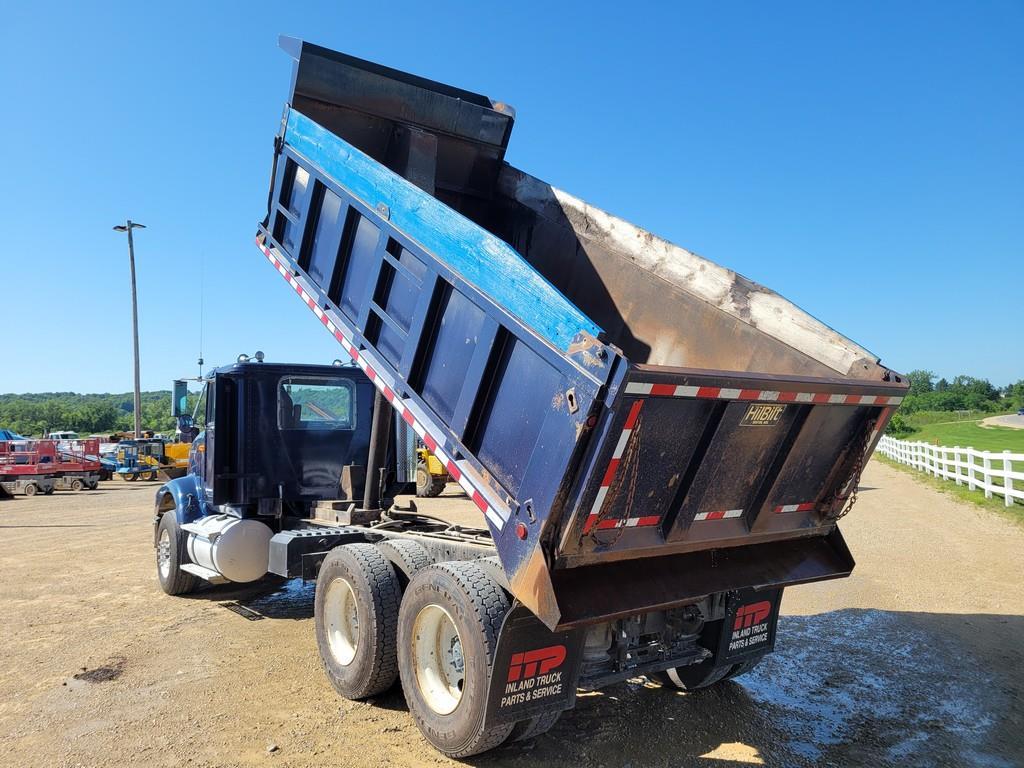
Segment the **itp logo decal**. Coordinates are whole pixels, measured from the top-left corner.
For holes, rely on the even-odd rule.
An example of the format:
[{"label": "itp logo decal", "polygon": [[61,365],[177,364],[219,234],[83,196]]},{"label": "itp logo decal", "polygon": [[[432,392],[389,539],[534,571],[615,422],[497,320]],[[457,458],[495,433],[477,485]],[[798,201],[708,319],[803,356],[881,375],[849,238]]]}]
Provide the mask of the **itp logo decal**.
[{"label": "itp logo decal", "polygon": [[512,654],[507,681],[511,682],[547,674],[554,670],[562,664],[566,657],[566,647],[562,645],[555,645],[544,648]]},{"label": "itp logo decal", "polygon": [[749,628],[766,620],[771,612],[772,606],[769,601],[763,601],[742,606],[737,611],[733,628],[734,632]]}]

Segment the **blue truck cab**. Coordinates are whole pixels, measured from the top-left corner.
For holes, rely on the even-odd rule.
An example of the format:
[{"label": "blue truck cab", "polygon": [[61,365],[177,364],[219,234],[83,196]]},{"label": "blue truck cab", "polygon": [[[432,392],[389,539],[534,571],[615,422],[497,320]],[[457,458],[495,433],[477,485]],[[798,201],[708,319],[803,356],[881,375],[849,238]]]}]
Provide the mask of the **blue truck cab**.
[{"label": "blue truck cab", "polygon": [[[246,361],[215,369],[206,377],[193,417],[187,414],[185,382],[176,382],[174,414],[192,439],[188,473],[161,486],[156,493],[155,539],[159,548],[161,533],[165,530],[162,556],[170,557],[170,547],[186,547],[189,530],[215,535],[231,520],[252,521],[244,525],[250,533],[263,530],[264,539],[281,530],[283,520],[309,518],[318,500],[363,498],[376,390],[357,366],[283,364]],[[181,574],[173,574],[183,584],[192,587],[196,577],[218,582],[224,577],[212,564],[186,563]],[[162,583],[173,575],[168,568],[160,571]],[[386,480],[396,480],[394,471],[385,470]],[[254,578],[265,575],[265,566]]]}]

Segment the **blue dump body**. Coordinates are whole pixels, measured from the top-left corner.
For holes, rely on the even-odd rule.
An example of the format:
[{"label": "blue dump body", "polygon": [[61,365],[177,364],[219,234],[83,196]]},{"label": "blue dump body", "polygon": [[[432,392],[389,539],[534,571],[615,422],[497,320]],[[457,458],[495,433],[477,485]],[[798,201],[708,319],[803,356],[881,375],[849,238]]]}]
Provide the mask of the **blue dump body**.
[{"label": "blue dump body", "polygon": [[296,61],[291,96],[276,145],[268,214],[256,238],[263,255],[472,498],[486,521],[514,595],[552,629],[679,604],[713,592],[750,586],[776,587],[848,574],[853,565],[836,525],[875,441],[907,387],[871,355],[765,288],[583,203],[504,163],[513,110],[479,96],[296,41],[282,41]]}]

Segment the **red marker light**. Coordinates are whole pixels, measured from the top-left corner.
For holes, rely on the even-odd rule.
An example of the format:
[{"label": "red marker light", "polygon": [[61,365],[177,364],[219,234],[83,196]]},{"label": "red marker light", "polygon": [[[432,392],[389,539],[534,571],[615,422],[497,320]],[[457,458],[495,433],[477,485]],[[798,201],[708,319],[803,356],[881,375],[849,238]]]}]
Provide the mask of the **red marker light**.
[{"label": "red marker light", "polygon": [[516,533],[517,537],[521,540],[525,540],[527,538],[528,534],[527,526],[521,521],[516,523]]}]

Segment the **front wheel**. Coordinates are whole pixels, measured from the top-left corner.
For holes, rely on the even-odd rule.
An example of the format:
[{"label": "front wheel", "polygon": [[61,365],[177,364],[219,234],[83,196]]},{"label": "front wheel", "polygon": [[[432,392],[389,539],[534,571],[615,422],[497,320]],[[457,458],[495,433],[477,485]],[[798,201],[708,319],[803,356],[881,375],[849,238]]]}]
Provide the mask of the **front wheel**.
[{"label": "front wheel", "polygon": [[441,752],[450,757],[461,758],[487,751],[506,741],[514,727],[512,723],[485,728],[484,719],[487,703],[489,677],[503,621],[510,608],[509,596],[480,566],[471,562],[448,562],[424,567],[413,576],[402,600],[398,631],[398,661],[403,690],[412,716],[424,737]]},{"label": "front wheel", "polygon": [[29,483],[24,486],[23,491],[26,496],[31,497],[35,496],[39,492],[39,487],[33,483]]},{"label": "front wheel", "polygon": [[75,478],[71,483],[71,490],[78,492],[82,491],[85,487],[85,483],[80,479]]},{"label": "front wheel", "polygon": [[162,515],[157,531],[156,563],[159,583],[164,592],[169,595],[185,594],[195,590],[199,582],[198,577],[181,569],[184,559],[187,534],[178,527],[174,511],[170,510]]}]

